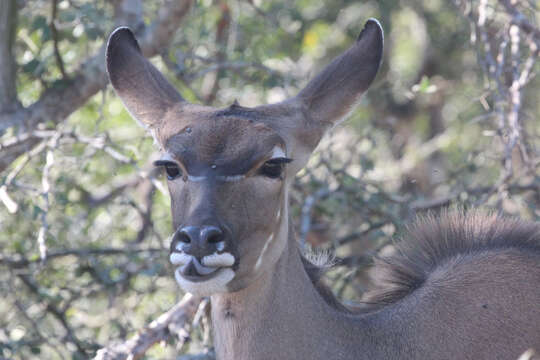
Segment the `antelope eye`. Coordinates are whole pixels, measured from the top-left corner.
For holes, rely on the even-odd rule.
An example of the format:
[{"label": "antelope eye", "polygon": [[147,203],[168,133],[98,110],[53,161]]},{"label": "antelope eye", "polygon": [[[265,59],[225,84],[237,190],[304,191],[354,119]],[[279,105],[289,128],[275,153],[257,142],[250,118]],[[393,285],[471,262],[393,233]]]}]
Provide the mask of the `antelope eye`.
[{"label": "antelope eye", "polygon": [[168,180],[173,180],[180,176],[181,175],[181,171],[177,164],[173,164],[175,165],[169,165],[169,164],[164,166],[167,176]]},{"label": "antelope eye", "polygon": [[292,161],[292,159],[284,158],[274,158],[267,161],[261,166],[260,170],[260,174],[269,178],[276,179],[280,178],[281,179],[285,164],[286,164]]},{"label": "antelope eye", "polygon": [[175,163],[171,161],[157,161],[153,164],[156,166],[164,167],[168,180],[173,180],[181,176],[182,176],[182,172],[179,166]]}]

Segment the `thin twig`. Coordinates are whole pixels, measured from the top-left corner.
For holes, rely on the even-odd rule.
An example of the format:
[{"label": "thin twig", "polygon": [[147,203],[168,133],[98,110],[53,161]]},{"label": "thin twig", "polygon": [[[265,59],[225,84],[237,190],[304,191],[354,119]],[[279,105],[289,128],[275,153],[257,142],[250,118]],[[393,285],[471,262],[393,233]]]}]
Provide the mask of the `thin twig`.
[{"label": "thin twig", "polygon": [[[122,248],[84,248],[72,249],[56,250],[54,251],[50,250],[47,255],[47,260],[50,261],[54,259],[61,258],[68,256],[74,256],[84,258],[91,256],[105,256],[128,255],[144,253],[158,253],[166,251],[161,248],[136,248],[124,247]],[[14,269],[21,268],[34,264],[40,261],[40,259],[30,259],[26,257],[22,257],[20,254],[14,255],[11,257],[1,254],[0,255],[0,265],[6,265]]]},{"label": "thin twig", "polygon": [[41,214],[41,226],[38,233],[37,242],[41,261],[45,263],[47,256],[47,251],[46,238],[49,226],[47,220],[47,216],[49,209],[50,200],[49,199],[51,186],[50,184],[49,177],[50,171],[54,163],[54,158],[53,149],[56,147],[60,134],[58,134],[54,137],[53,137],[48,145],[49,147],[46,154],[46,162],[43,168],[42,175],[42,191],[41,195],[44,203]]},{"label": "thin twig", "polygon": [[56,63],[61,74],[63,79],[67,79],[67,74],[65,70],[64,62],[61,56],[58,45],[59,40],[58,33],[55,22],[57,17],[57,0],[51,0],[52,2],[51,18],[49,26],[50,27],[53,44],[54,52]]}]

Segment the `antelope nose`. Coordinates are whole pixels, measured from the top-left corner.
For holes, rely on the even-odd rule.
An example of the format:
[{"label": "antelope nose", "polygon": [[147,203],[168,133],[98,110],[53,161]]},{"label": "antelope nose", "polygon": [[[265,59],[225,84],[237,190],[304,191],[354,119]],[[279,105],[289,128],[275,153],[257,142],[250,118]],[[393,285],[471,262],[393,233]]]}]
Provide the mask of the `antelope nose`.
[{"label": "antelope nose", "polygon": [[215,226],[204,226],[200,227],[194,226],[187,226],[182,228],[181,228],[178,234],[179,236],[178,240],[186,244],[197,243],[198,245],[215,244],[219,242],[223,241],[223,231],[219,228]]},{"label": "antelope nose", "polygon": [[180,247],[185,253],[199,257],[203,257],[212,253],[218,250],[223,250],[225,244],[224,241],[224,232],[219,227],[211,225],[206,225],[202,226],[186,226],[181,228],[176,234],[173,239],[177,248]]}]

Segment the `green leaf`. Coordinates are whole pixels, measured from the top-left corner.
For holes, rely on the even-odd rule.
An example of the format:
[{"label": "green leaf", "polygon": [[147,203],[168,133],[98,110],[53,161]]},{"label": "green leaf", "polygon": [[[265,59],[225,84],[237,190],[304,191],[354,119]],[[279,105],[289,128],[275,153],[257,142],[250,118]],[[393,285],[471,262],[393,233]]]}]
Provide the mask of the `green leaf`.
[{"label": "green leaf", "polygon": [[41,29],[48,28],[48,25],[47,20],[44,16],[40,15],[39,15],[37,16],[36,16],[32,23],[31,28],[31,32]]},{"label": "green leaf", "polygon": [[40,61],[34,58],[35,59],[33,59],[22,66],[22,68],[23,72],[35,75],[40,75],[35,73],[41,63],[40,62]]}]

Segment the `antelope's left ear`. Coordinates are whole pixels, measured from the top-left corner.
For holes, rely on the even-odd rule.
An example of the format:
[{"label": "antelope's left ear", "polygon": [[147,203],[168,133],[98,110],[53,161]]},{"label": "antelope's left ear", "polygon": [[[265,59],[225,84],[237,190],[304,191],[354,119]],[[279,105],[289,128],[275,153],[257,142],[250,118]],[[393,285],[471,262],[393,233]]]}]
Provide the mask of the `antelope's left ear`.
[{"label": "antelope's left ear", "polygon": [[382,59],[384,38],[382,26],[376,19],[370,19],[366,23],[355,44],[325,67],[322,72],[309,82],[307,86],[296,96],[296,100],[307,109],[310,119],[326,127],[332,126],[346,115],[357,100],[373,81],[379,68]]},{"label": "antelope's left ear", "polygon": [[185,101],[176,90],[165,78],[142,54],[138,43],[130,29],[126,27],[120,27],[111,34],[108,41],[106,55],[107,71],[112,85],[118,95],[122,100],[132,117],[148,126],[156,126],[161,122],[168,109]]}]

